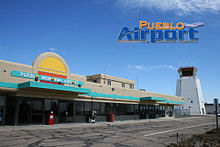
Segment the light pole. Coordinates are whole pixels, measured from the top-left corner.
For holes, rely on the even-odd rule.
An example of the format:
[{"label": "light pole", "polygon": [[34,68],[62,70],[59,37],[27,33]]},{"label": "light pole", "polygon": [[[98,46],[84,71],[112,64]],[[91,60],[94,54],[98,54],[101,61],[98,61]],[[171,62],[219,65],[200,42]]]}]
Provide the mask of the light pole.
[{"label": "light pole", "polygon": [[218,99],[216,97],[214,100],[215,109],[216,117],[216,129],[218,129]]}]

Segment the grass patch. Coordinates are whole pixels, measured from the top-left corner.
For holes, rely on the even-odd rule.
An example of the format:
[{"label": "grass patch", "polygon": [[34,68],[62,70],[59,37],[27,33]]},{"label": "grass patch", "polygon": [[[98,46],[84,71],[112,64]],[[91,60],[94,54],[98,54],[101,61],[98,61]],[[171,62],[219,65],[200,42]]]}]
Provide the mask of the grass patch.
[{"label": "grass patch", "polygon": [[217,130],[215,129],[208,131],[204,134],[197,135],[193,135],[192,137],[181,141],[176,144],[175,143],[171,143],[171,144],[167,146],[170,147],[220,147],[220,128]]}]

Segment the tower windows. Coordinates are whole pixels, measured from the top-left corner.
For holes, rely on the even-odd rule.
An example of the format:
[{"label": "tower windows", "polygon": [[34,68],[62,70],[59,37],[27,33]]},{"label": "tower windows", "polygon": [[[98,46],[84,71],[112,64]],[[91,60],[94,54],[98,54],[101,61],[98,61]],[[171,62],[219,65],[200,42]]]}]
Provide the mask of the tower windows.
[{"label": "tower windows", "polygon": [[108,85],[111,85],[111,81],[109,79],[107,82]]}]

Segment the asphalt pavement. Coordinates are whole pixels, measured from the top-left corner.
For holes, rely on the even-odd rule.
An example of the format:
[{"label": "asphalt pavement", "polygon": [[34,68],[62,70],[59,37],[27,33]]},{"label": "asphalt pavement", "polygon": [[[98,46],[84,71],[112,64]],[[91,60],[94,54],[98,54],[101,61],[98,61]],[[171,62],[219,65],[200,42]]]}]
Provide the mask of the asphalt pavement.
[{"label": "asphalt pavement", "polygon": [[0,126],[0,147],[12,146],[25,147],[25,146],[32,147],[37,146],[41,147],[56,146],[81,147],[116,147],[114,146],[123,147],[129,147],[133,146],[142,147],[156,147],[165,146],[171,143],[177,143],[177,132],[178,134],[178,140],[185,139],[190,137],[194,134],[200,134],[212,129],[215,128],[215,116],[198,116],[196,117],[178,118],[174,119],[170,118],[165,118],[148,120],[126,121],[117,121],[112,123],[108,122],[100,122],[91,124],[89,123],[79,123],[61,124],[57,124],[52,126],[46,125],[39,125],[17,126]]}]

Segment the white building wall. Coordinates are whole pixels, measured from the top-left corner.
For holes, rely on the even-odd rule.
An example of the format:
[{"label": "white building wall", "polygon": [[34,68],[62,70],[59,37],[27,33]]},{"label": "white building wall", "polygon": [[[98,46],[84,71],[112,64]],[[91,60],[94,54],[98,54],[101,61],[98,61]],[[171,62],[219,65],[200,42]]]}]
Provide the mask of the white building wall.
[{"label": "white building wall", "polygon": [[200,104],[200,108],[201,114],[206,114],[205,103],[203,98],[201,84],[199,79],[197,77],[196,80],[198,95]]},{"label": "white building wall", "polygon": [[176,95],[179,96],[184,97],[184,106],[180,108],[185,109],[190,109],[190,113],[191,115],[195,115],[206,114],[205,109],[202,93],[200,81],[199,79],[195,77],[191,78],[187,77],[189,78],[181,78],[177,80]]}]

